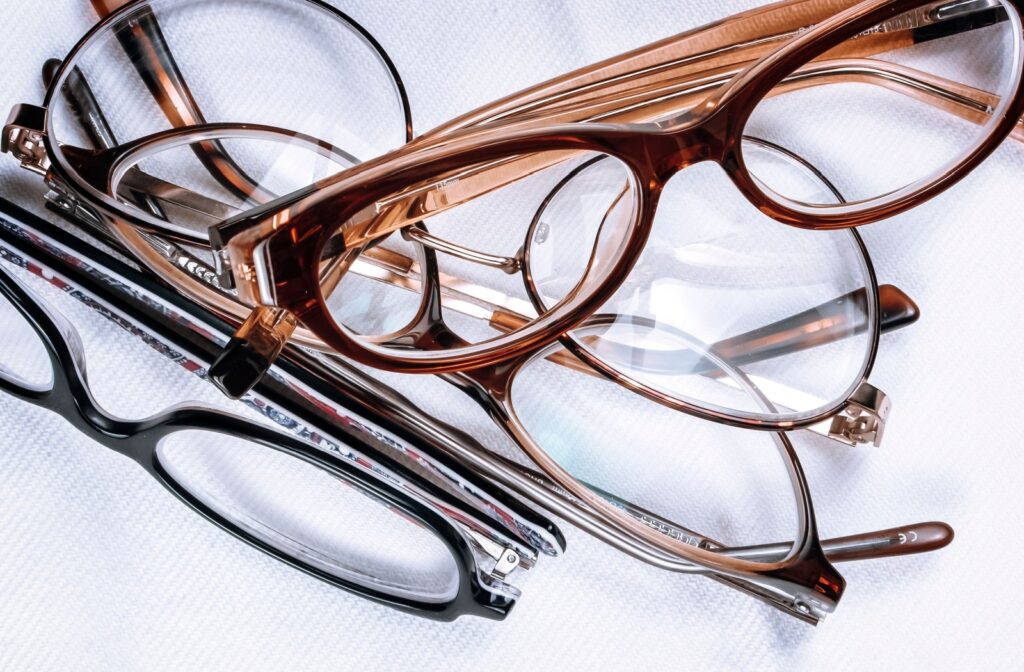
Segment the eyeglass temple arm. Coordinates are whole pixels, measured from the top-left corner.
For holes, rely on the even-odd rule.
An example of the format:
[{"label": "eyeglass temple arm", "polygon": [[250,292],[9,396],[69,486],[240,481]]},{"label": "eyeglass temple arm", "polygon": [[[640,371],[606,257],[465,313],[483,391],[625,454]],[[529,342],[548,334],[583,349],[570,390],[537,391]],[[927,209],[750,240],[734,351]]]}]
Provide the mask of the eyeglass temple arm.
[{"label": "eyeglass temple arm", "polygon": [[[635,87],[643,83],[641,74],[653,71],[657,82],[666,72],[677,78],[679,68],[707,70],[721,67],[723,54],[731,54],[725,62],[732,64],[746,62],[778,46],[778,42],[789,38],[811,25],[855,4],[847,0],[791,0],[742,14],[731,19],[661,41],[507,98],[493,105],[444,125],[426,135],[431,136],[465,126],[494,120],[494,112],[503,107],[514,107],[517,114],[527,111],[523,104],[537,99],[539,91],[545,88],[567,88],[576,92],[595,81],[601,84],[593,90],[605,95],[617,88],[607,84],[618,77],[629,76],[628,87]],[[145,59],[132,59],[144,81],[174,126],[203,124],[203,117],[171,54],[155,17],[150,13],[140,18],[129,33],[118,35],[127,51],[140,50]],[[893,35],[911,43],[966,31],[1001,19],[990,15],[1001,7],[992,0],[960,0],[930,4],[915,14],[913,22],[902,20],[893,24],[891,33],[883,31],[872,36],[855,52],[869,54],[879,49],[875,45],[880,35],[890,42]],[[194,146],[193,150],[215,178],[234,193],[261,201],[271,200],[272,195],[260,192],[259,187],[229,157],[217,141],[205,141]],[[103,18],[126,4],[128,0],[91,0],[98,14]],[[347,247],[358,243],[346,236]]]},{"label": "eyeglass temple arm", "polygon": [[[158,22],[151,9],[145,7],[133,15],[128,31],[122,30],[117,31],[118,39],[140,77],[170,123],[175,127],[203,124],[205,119],[176,63]],[[201,141],[192,147],[193,152],[212,177],[226,189],[237,197],[257,203],[266,203],[275,197],[260,187],[231,157],[220,141]],[[90,0],[101,20],[127,4],[132,0]]]},{"label": "eyeglass temple arm", "polygon": [[[435,216],[529,176],[558,165],[576,156],[576,152],[553,151],[548,153],[504,159],[438,176],[428,184],[417,185],[402,193],[374,204],[344,223],[338,234],[346,248],[357,248],[416,222]],[[842,82],[870,83],[909,96],[973,123],[984,123],[998,104],[998,98],[992,94],[892,63],[859,59],[843,59],[809,65],[799,71],[770,93],[776,95],[809,87]],[[663,92],[649,92],[621,111],[621,99],[609,104],[600,101],[581,109],[570,109],[547,120],[557,122],[582,121],[596,117],[601,121],[639,123],[678,114],[680,110],[697,104],[713,89],[727,81],[732,75],[727,73],[710,85],[702,85],[696,90],[687,90],[688,83],[666,96]],[[1024,128],[1019,124],[1012,137],[1024,141]]]},{"label": "eyeglass temple arm", "polygon": [[[940,522],[925,522],[876,531],[823,540],[822,546],[829,561],[840,562],[902,556],[934,551],[947,546],[954,539],[954,532],[948,524]],[[786,542],[736,547],[730,547],[691,530],[589,484],[587,486],[624,510],[632,517],[675,538],[688,539],[702,546],[733,557],[765,562],[777,560],[785,556],[793,544]],[[579,501],[539,472],[503,456],[495,454],[493,459],[562,497],[581,505]]]},{"label": "eyeglass temple arm", "polygon": [[[784,0],[664,39],[536,85],[444,123],[425,135],[432,136],[517,115],[553,108],[569,103],[577,104],[590,98],[605,97],[687,75],[692,78],[696,75],[750,63],[822,21],[856,4],[858,0]],[[879,50],[879,45],[897,39],[909,45],[973,30],[1007,18],[996,0],[951,0],[926,5],[910,16],[884,24],[868,39],[859,38],[854,55],[868,56]]]}]

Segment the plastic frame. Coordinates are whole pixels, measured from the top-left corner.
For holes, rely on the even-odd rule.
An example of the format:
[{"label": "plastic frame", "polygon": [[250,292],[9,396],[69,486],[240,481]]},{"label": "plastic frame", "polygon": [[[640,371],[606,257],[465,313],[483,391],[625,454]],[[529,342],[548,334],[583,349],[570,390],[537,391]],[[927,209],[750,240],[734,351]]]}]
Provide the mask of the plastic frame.
[{"label": "plastic frame", "polygon": [[[39,300],[14,277],[0,268],[0,292],[36,330],[49,355],[54,374],[51,388],[37,389],[0,376],[0,389],[22,400],[61,415],[78,430],[108,448],[135,461],[182,502],[224,530],[264,552],[326,582],[388,606],[438,620],[452,620],[464,614],[502,620],[514,604],[519,591],[484,569],[480,549],[465,530],[470,530],[515,553],[517,562],[510,570],[532,567],[539,553],[560,554],[565,541],[552,523],[450,461],[435,464],[434,470],[447,472],[458,486],[439,487],[437,477],[427,478],[430,447],[418,448],[419,469],[410,469],[398,449],[387,450],[373,435],[346,428],[275,378],[267,378],[255,391],[259,409],[272,418],[312,418],[314,430],[302,432],[306,440],[224,412],[200,407],[177,407],[141,421],[127,421],[110,416],[94,401],[84,374],[84,362],[74,327]],[[306,462],[342,480],[431,530],[451,553],[460,576],[457,595],[448,602],[426,602],[400,597],[337,577],[284,552],[218,514],[173,480],[156,459],[156,447],[167,434],[194,429],[243,437]],[[75,287],[93,307],[112,319],[139,327],[155,341],[186,355],[188,368],[199,371],[217,352],[218,344],[163,317],[155,309],[90,276],[87,270],[63,260],[6,227],[0,227],[1,257],[44,276],[57,277],[65,289]],[[3,215],[23,222],[32,216],[3,202]],[[452,495],[459,490],[470,494],[459,499]],[[473,509],[473,496],[483,501]],[[295,430],[296,421],[284,421]]]}]

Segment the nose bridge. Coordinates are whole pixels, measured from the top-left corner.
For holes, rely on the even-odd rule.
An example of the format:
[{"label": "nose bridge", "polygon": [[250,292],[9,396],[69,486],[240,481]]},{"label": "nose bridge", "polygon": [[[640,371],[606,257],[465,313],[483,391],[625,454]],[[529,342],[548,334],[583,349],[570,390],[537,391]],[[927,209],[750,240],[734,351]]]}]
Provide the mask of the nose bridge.
[{"label": "nose bridge", "polygon": [[688,167],[704,161],[721,161],[725,155],[724,128],[720,115],[714,115],[695,123],[659,132],[648,137],[647,154],[652,160],[653,167],[658,180],[664,185],[678,172]]}]

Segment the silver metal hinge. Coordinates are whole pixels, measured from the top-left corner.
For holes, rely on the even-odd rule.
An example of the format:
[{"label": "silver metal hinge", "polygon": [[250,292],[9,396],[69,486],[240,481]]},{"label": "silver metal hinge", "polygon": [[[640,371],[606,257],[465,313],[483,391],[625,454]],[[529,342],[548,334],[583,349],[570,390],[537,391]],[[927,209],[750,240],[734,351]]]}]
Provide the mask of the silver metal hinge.
[{"label": "silver metal hinge", "polygon": [[869,443],[877,447],[881,444],[886,422],[891,409],[891,402],[885,393],[867,383],[862,383],[851,397],[846,407],[836,416],[832,418],[828,437],[852,446]]},{"label": "silver metal hinge", "polygon": [[21,164],[25,168],[35,173],[45,176],[49,172],[50,162],[44,146],[46,109],[34,105],[20,104],[13,107],[3,130],[3,134],[0,140],[0,152],[12,154]]},{"label": "silver metal hinge", "polygon": [[521,557],[514,549],[499,544],[475,531],[469,530],[472,539],[484,553],[497,562],[490,573],[496,579],[503,580],[519,566]]},{"label": "silver metal hinge", "polygon": [[76,197],[70,191],[62,182],[49,175],[45,181],[49,190],[43,198],[53,207],[79,222],[95,229],[105,234],[107,233],[103,220],[95,211],[85,205]]}]

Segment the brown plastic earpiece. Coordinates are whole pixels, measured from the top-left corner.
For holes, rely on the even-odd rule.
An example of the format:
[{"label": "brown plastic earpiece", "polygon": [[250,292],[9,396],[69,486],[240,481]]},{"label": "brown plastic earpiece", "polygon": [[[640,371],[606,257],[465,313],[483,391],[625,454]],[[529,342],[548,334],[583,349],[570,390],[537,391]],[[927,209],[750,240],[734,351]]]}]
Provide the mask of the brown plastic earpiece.
[{"label": "brown plastic earpiece", "polygon": [[948,524],[941,522],[927,522],[914,525],[903,526],[866,534],[837,538],[823,542],[823,546],[830,560],[837,562],[900,556],[934,551],[948,546],[954,538],[954,531]]}]

